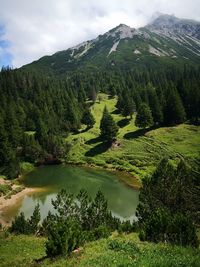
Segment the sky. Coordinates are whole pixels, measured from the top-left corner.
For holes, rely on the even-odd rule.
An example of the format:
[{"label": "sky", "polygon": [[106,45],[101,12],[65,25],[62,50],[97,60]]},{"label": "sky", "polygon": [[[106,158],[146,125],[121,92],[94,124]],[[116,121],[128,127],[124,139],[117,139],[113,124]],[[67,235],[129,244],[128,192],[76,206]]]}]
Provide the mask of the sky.
[{"label": "sky", "polygon": [[200,21],[200,0],[106,0],[15,0],[0,0],[0,67],[9,65],[15,68],[31,62],[38,59],[43,56],[52,54],[58,51],[66,49],[87,40],[95,38],[100,34],[102,34],[122,23],[126,24],[132,27],[137,28],[146,25],[152,18],[156,12],[168,14],[173,14],[178,17],[192,19]]}]

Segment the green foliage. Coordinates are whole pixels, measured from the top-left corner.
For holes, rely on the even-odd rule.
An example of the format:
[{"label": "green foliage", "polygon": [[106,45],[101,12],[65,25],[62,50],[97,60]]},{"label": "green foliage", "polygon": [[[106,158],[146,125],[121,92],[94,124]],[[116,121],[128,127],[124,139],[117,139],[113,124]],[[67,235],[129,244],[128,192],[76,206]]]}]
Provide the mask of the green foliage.
[{"label": "green foliage", "polygon": [[16,216],[12,223],[11,228],[10,226],[10,230],[12,233],[21,234],[29,234],[29,225],[26,219],[25,218],[24,213],[22,212],[17,216]]},{"label": "green foliage", "polygon": [[139,198],[140,202],[137,209],[137,213],[139,220],[142,240],[146,240],[156,242],[168,242],[179,245],[188,246],[186,245],[198,246],[195,224],[193,223],[199,221],[198,214],[199,206],[195,200],[198,199],[199,189],[194,183],[192,170],[187,167],[183,161],[181,160],[176,170],[174,167],[168,160],[164,159],[160,163],[158,167],[152,176],[147,178],[143,182],[143,186],[140,192],[140,196]]},{"label": "green foliage", "polygon": [[136,106],[135,102],[134,102],[132,97],[129,93],[128,90],[124,90],[119,96],[118,101],[116,105],[117,108],[121,113],[124,117],[130,116],[132,118],[133,115],[136,110]]},{"label": "green foliage", "polygon": [[88,232],[88,236],[86,240],[91,240],[89,241],[96,240],[97,240],[101,238],[108,238],[111,234],[111,230],[105,225],[101,225]]},{"label": "green foliage", "polygon": [[185,246],[192,245],[190,246],[198,247],[199,242],[198,239],[196,231],[196,228],[194,224],[190,218],[181,213],[177,213],[176,215],[172,217],[171,223],[169,227],[170,237],[169,235],[170,240],[169,241],[173,244],[178,245]]},{"label": "green foliage", "polygon": [[39,224],[41,218],[40,211],[40,207],[38,203],[35,207],[34,211],[33,212],[33,213],[28,221],[29,229],[30,227],[30,232],[33,234],[37,232]]},{"label": "green foliage", "polygon": [[153,119],[151,111],[147,104],[143,103],[139,106],[137,113],[135,123],[136,126],[140,128],[144,128],[149,127],[153,125]]},{"label": "green foliage", "polygon": [[11,185],[7,184],[0,184],[0,196],[8,194],[12,189]]},{"label": "green foliage", "polygon": [[161,124],[163,121],[163,114],[161,104],[160,104],[156,90],[151,84],[148,84],[147,89],[148,98],[149,106],[151,110],[154,123],[155,124]]},{"label": "green foliage", "polygon": [[164,110],[164,120],[166,125],[174,125],[179,124],[184,122],[186,118],[186,115],[184,107],[178,94],[175,89],[169,89],[168,95],[166,98],[166,102]]},{"label": "green foliage", "polygon": [[[77,130],[81,125],[80,121],[82,116],[83,108],[85,100],[80,98],[78,102],[76,93],[63,81],[57,81],[56,79],[43,77],[37,74],[32,74],[17,70],[3,69],[0,73],[0,94],[1,92],[0,107],[0,173],[10,178],[15,178],[20,174],[19,161],[27,161],[33,163],[45,161],[45,157],[59,159],[67,154],[69,146],[67,148],[62,139],[66,135],[68,131]],[[26,133],[30,131],[34,131],[32,135]],[[84,94],[84,89],[82,89],[82,97]]]},{"label": "green foliage", "polygon": [[124,227],[131,232],[134,228],[130,228],[130,223],[123,223],[123,227],[119,228],[121,224],[119,220],[112,216],[111,212],[107,209],[107,202],[101,192],[98,192],[93,200],[89,198],[88,193],[82,189],[76,197],[71,194],[69,194],[63,189],[57,196],[55,200],[51,200],[56,212],[56,214],[49,213],[46,219],[43,221],[41,233],[47,235],[46,252],[48,257],[54,257],[60,255],[69,255],[74,250],[88,241],[96,240],[100,238],[107,238],[111,233],[111,231],[118,229],[122,230]]},{"label": "green foliage", "polygon": [[0,249],[0,261],[2,267],[12,266],[13,267],[22,267],[38,265],[55,267],[57,266],[62,267],[67,266],[72,267],[76,266],[83,267],[94,267],[110,266],[114,267],[125,266],[131,266],[138,267],[142,266],[147,267],[167,267],[171,266],[176,267],[190,266],[195,267],[199,267],[200,258],[199,249],[189,248],[190,247],[171,246],[167,244],[158,244],[145,242],[141,242],[138,238],[138,235],[135,233],[127,235],[118,235],[115,233],[107,239],[100,239],[96,241],[85,244],[83,248],[71,254],[71,257],[57,257],[52,260],[52,259],[45,258],[45,245],[46,239],[42,237],[19,235],[10,235],[9,237],[5,238],[3,233],[0,233],[0,240],[1,244]]},{"label": "green foliage", "polygon": [[36,141],[34,136],[32,135],[30,135],[24,134],[22,142],[23,146],[23,150],[22,153],[25,161],[32,163],[36,163],[34,162],[39,159],[42,154],[42,147],[40,146],[38,141]]},{"label": "green foliage", "polygon": [[38,231],[39,227],[40,217],[40,209],[39,204],[36,206],[30,219],[25,219],[24,213],[22,212],[17,216],[15,217],[9,230],[10,230],[10,232],[18,234],[34,234]]},{"label": "green foliage", "polygon": [[108,244],[108,248],[115,251],[123,251],[127,253],[127,254],[131,254],[140,253],[140,249],[139,248],[135,243],[128,241],[126,242],[115,239],[111,240],[109,240]]},{"label": "green foliage", "polygon": [[129,221],[124,221],[123,223],[122,221],[119,227],[119,230],[118,231],[122,233],[128,233],[135,232],[137,229],[136,223],[133,221],[132,223]]},{"label": "green foliage", "polygon": [[[144,102],[149,106],[152,112],[152,116],[155,124],[173,125],[178,124],[186,119],[196,124],[199,124],[199,104],[200,98],[199,89],[200,87],[199,70],[191,66],[180,67],[174,62],[172,65],[164,64],[161,71],[158,67],[151,69],[139,67],[137,61],[137,69],[133,69],[128,71],[123,69],[117,70],[97,70],[93,72],[86,72],[88,71],[70,73],[67,80],[65,75],[57,79],[51,74],[46,77],[39,75],[36,71],[34,74],[29,72],[18,70],[3,69],[0,74],[0,91],[1,95],[0,106],[0,173],[12,178],[17,177],[20,173],[19,162],[24,161],[29,161],[32,163],[45,163],[46,159],[60,161],[60,155],[68,154],[69,150],[69,145],[63,152],[60,146],[66,146],[61,140],[67,136],[69,132],[76,132],[81,126],[81,120],[86,109],[90,102],[84,103],[89,98],[93,98],[100,91],[109,94],[118,96],[118,108],[121,114],[125,116],[132,116],[132,113]],[[92,127],[94,131],[88,132],[88,136],[95,135],[99,135],[98,123],[99,119],[99,115],[94,119],[98,122]],[[136,128],[126,125],[120,132],[121,138]],[[27,132],[32,131],[32,137],[28,138],[24,137],[24,131],[28,136]],[[126,63],[133,68],[132,61],[127,57]],[[112,113],[112,117],[118,122],[119,115]],[[100,103],[94,103],[101,109],[102,104],[106,102],[102,100]],[[109,61],[114,62],[121,57],[117,55],[114,61],[110,57]],[[135,46],[128,50],[133,56],[132,49],[136,49]],[[52,150],[55,155],[58,150],[58,155],[55,160]],[[88,124],[90,128],[93,124],[92,120]],[[94,115],[93,110],[93,105],[90,112]],[[115,136],[116,128],[110,127],[115,130],[113,135]],[[84,161],[83,156],[80,161]],[[81,154],[80,150],[77,156]],[[108,40],[109,44],[113,43]]]},{"label": "green foliage", "polygon": [[[67,158],[70,163],[83,164],[90,164],[94,166],[101,166],[110,169],[117,169],[131,173],[135,179],[128,175],[121,175],[124,182],[134,187],[139,185],[139,181],[147,175],[152,173],[159,162],[163,155],[169,156],[175,163],[177,154],[180,154],[190,162],[194,161],[194,158],[198,158],[200,151],[199,143],[200,141],[200,127],[187,124],[183,124],[175,127],[164,127],[153,129],[138,130],[134,123],[135,115],[132,121],[126,120],[122,115],[116,112],[116,107],[117,97],[110,99],[106,94],[100,94],[101,98],[102,98],[101,103],[97,102],[92,106],[91,111],[95,118],[96,122],[93,128],[87,131],[80,132],[74,136],[74,134],[70,134],[67,138],[67,142],[71,143],[71,149]],[[116,123],[120,126],[117,138],[120,144],[119,149],[100,149],[106,146],[108,144],[103,145],[99,137],[99,127],[102,114],[105,105]],[[89,151],[94,151],[93,156],[85,156]]]},{"label": "green foliage", "polygon": [[30,172],[34,170],[35,168],[33,164],[28,162],[21,162],[20,165],[20,169],[23,174],[29,173]]},{"label": "green foliage", "polygon": [[109,113],[106,107],[104,109],[102,118],[100,123],[101,137],[102,138],[104,142],[112,142],[116,137],[118,132],[118,128],[112,117]]},{"label": "green foliage", "polygon": [[172,215],[167,211],[163,209],[156,209],[149,217],[140,233],[141,240],[146,240],[156,242],[169,242],[175,245],[187,246],[191,246],[198,247],[198,239],[196,233],[196,229],[193,223],[189,217],[181,213],[177,213]]},{"label": "green foliage", "polygon": [[88,126],[86,127],[89,129],[93,127],[95,123],[95,120],[90,110],[87,108],[83,114],[81,122],[82,123]]},{"label": "green foliage", "polygon": [[46,243],[46,253],[48,257],[54,257],[60,255],[66,255],[67,251],[67,233],[65,227],[65,225],[61,223],[52,223],[48,228],[48,239]]},{"label": "green foliage", "polygon": [[44,247],[45,243],[45,239],[41,237],[39,237],[28,235],[16,235],[10,234],[9,236],[5,237],[5,233],[0,231],[0,244],[1,242],[0,251],[0,263],[1,267],[6,267],[10,266],[15,267],[24,267],[34,265],[37,260],[45,256],[45,251]]}]

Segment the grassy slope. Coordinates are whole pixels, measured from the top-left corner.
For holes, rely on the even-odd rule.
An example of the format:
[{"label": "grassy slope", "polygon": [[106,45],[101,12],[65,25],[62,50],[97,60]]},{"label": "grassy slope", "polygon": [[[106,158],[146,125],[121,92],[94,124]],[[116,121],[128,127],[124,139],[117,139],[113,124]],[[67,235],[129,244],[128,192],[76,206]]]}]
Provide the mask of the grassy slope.
[{"label": "grassy slope", "polygon": [[[104,151],[104,147],[97,138],[99,134],[99,124],[105,104],[110,112],[114,112],[117,99],[109,99],[104,94],[104,100],[99,103],[98,102],[91,108],[96,120],[94,128],[86,132],[80,133],[76,135],[70,135],[67,140],[74,143],[68,159],[74,163],[89,163],[94,165],[112,168],[116,168],[129,171],[135,176],[142,178],[146,173],[150,173],[155,167],[155,164],[161,159],[164,154],[171,155],[174,159],[178,155],[183,155],[187,158],[199,156],[200,152],[200,127],[185,125],[181,125],[177,127],[166,128],[162,128],[146,132],[145,134],[138,134],[137,129],[132,122],[120,129],[118,138],[121,143],[121,147],[117,149]],[[114,234],[108,239],[104,239],[94,242],[86,244],[81,252],[77,254],[73,253],[69,259],[63,258],[53,261],[47,260],[41,261],[39,266],[51,266],[57,267],[68,266],[90,267],[125,266],[163,267],[174,266],[192,266],[196,267],[200,266],[200,255],[199,250],[188,248],[174,247],[162,244],[154,244],[139,241],[137,234],[133,234],[120,236]],[[9,236],[5,238],[4,234],[0,232],[0,267],[13,266],[38,266],[33,260],[45,257],[45,239],[29,236]],[[119,251],[115,251],[108,248],[109,240],[114,238],[121,242],[130,241],[134,243],[139,250],[131,251],[124,248]],[[125,119],[118,114],[112,114],[117,123]],[[90,157],[84,154],[89,153]],[[132,183],[131,178],[128,183]]]},{"label": "grassy slope", "polygon": [[[185,266],[189,267],[193,266],[196,267],[200,266],[200,254],[198,249],[175,247],[163,244],[156,244],[139,241],[137,234],[121,235],[114,233],[111,237],[86,244],[80,252],[72,254],[68,259],[64,258],[59,258],[52,261],[48,259],[41,260],[38,265],[33,261],[41,259],[45,256],[45,239],[31,236],[10,236],[6,238],[0,235],[0,267],[6,267],[39,266],[45,266],[60,267],[65,266],[72,267],[76,266],[83,267],[104,267],[135,266],[154,267]],[[113,239],[123,244],[128,241],[132,243],[133,248],[131,249],[126,246],[122,245],[119,251],[110,249],[108,245]]]},{"label": "grassy slope", "polygon": [[17,236],[10,235],[6,239],[3,233],[0,233],[0,266],[3,267],[11,267],[26,266],[30,266],[34,259],[37,259],[42,257],[45,256],[44,245],[45,247],[45,239],[43,238],[38,238],[31,236],[22,236],[24,235]]},{"label": "grassy slope", "polygon": [[[161,128],[149,131],[143,132],[134,125],[134,119],[124,126],[126,119],[119,114],[115,114],[115,105],[117,101],[116,97],[108,100],[108,96],[102,94],[103,100],[99,103],[98,99],[91,109],[96,121],[96,123],[94,127],[88,131],[73,135],[71,135],[66,139],[73,145],[68,160],[73,163],[77,163],[83,164],[87,163],[92,165],[123,170],[129,172],[138,178],[143,178],[146,174],[151,173],[154,169],[158,161],[165,155],[171,156],[174,160],[181,155],[188,159],[198,157],[200,154],[200,127],[183,124],[176,127],[165,128]],[[99,134],[99,124],[105,104],[111,113],[116,122],[122,127],[119,130],[118,139],[121,144],[119,148],[111,149],[107,149],[98,138]],[[128,183],[131,183],[130,178]]]}]

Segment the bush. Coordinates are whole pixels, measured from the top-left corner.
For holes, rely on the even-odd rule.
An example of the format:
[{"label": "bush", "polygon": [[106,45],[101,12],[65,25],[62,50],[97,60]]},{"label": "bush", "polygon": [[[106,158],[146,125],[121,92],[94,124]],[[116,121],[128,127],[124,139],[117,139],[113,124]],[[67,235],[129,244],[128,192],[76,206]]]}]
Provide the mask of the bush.
[{"label": "bush", "polygon": [[53,257],[60,255],[65,255],[67,250],[67,243],[66,234],[66,230],[63,224],[59,224],[57,223],[58,224],[53,224],[49,227],[48,234],[48,239],[46,243],[46,252],[47,256],[52,258]]},{"label": "bush", "polygon": [[129,220],[127,221],[122,222],[119,226],[119,230],[118,230],[120,233],[123,232],[129,233],[137,231],[136,230],[136,224],[135,222],[131,223]]},{"label": "bush", "polygon": [[185,246],[189,246],[198,247],[198,240],[195,227],[191,220],[187,216],[182,214],[183,213],[178,213],[171,215],[165,211],[160,209],[156,209],[151,215],[148,221],[146,221],[139,235],[141,241],[147,240],[148,241],[158,242],[162,241],[163,242],[170,242],[171,244]]},{"label": "bush", "polygon": [[92,233],[95,241],[96,240],[102,238],[106,238],[110,236],[111,232],[109,228],[108,227],[104,225],[100,225],[100,226],[92,231]]},{"label": "bush", "polygon": [[84,238],[83,233],[78,225],[75,221],[68,221],[67,223],[63,221],[59,221],[61,222],[52,222],[48,229],[48,239],[46,243],[46,252],[47,256],[52,258],[59,255],[68,255],[74,250],[84,243]]},{"label": "bush", "polygon": [[182,159],[176,168],[168,159],[163,159],[151,177],[146,177],[143,181],[143,186],[141,189],[139,198],[140,202],[137,208],[137,216],[139,220],[140,232],[140,239],[155,242],[167,242],[178,245],[187,246],[192,246],[197,247],[198,245],[195,224],[198,225],[199,204],[198,206],[199,192],[200,194],[198,183],[195,183],[195,175],[191,168],[190,169]]},{"label": "bush", "polygon": [[17,234],[29,234],[29,229],[28,224],[26,220],[23,212],[22,212],[17,216],[16,216],[10,228],[10,231]]},{"label": "bush", "polygon": [[29,217],[31,218],[26,220],[25,217],[24,213],[22,212],[17,216],[15,218],[9,230],[14,233],[19,234],[35,234],[37,231],[39,227],[40,217],[40,212],[39,203],[35,208],[31,217]]},{"label": "bush", "polygon": [[2,184],[1,186],[0,184],[0,196],[8,194],[12,189],[11,185],[6,184]]},{"label": "bush", "polygon": [[191,220],[186,216],[180,213],[179,213],[175,215],[171,222],[169,226],[169,241],[174,244],[177,245],[186,246],[190,245],[194,247],[198,247],[198,240],[195,227]]}]

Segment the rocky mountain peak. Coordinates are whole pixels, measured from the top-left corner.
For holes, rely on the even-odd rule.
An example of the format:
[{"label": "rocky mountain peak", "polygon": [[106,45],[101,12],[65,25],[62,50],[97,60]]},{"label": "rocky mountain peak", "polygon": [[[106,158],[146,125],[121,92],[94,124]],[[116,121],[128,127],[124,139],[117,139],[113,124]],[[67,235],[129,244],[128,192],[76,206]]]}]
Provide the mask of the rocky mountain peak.
[{"label": "rocky mountain peak", "polygon": [[200,22],[195,21],[186,19],[180,19],[174,16],[175,15],[160,14],[154,21],[147,25],[147,27],[148,29],[154,31],[162,33],[171,33],[183,35],[188,35],[200,39]]},{"label": "rocky mountain peak", "polygon": [[131,28],[131,27],[124,24],[121,24],[119,25],[115,28],[109,31],[107,34],[108,37],[117,37],[118,39],[133,38],[133,36],[138,34],[140,32],[134,28]]}]

